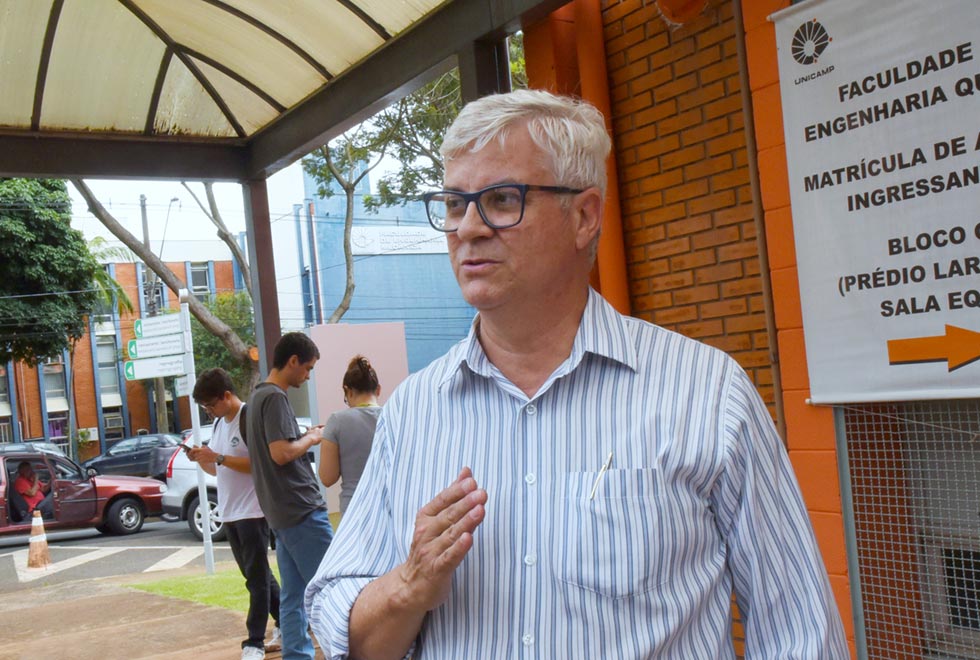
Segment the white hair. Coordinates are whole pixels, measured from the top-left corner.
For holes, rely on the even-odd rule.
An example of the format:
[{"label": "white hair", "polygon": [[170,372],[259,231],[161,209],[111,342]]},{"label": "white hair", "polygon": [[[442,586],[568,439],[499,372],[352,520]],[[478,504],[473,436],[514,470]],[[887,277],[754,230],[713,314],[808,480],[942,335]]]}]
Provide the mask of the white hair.
[{"label": "white hair", "polygon": [[541,90],[518,90],[507,93],[486,96],[466,104],[447,132],[440,151],[446,161],[467,151],[477,152],[495,138],[503,146],[509,133],[516,127],[526,126],[533,142],[550,158],[552,172],[558,185],[584,189],[598,186],[604,197],[606,189],[606,162],[611,146],[603,115],[592,105],[579,99],[557,95]]}]

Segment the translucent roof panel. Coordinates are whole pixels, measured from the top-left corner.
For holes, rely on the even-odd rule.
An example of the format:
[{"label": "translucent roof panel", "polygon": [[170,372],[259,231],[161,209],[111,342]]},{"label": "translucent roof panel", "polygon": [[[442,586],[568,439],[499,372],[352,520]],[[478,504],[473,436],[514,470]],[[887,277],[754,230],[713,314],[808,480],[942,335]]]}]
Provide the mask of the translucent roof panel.
[{"label": "translucent roof panel", "polygon": [[280,40],[270,35],[252,23],[218,7],[202,2],[163,0],[136,0],[138,6],[174,40],[179,47],[194,55],[198,54],[238,76],[286,108],[296,103],[327,82],[324,77]]},{"label": "translucent roof panel", "polygon": [[0,0],[0,128],[17,131],[53,133],[100,133],[247,138],[283,117],[287,112],[329,87],[332,80],[383,51],[397,37],[450,0]]},{"label": "translucent roof panel", "polygon": [[[0,0],[0,176],[137,176],[245,181],[268,176],[375,112],[381,105],[421,84],[475,42],[497,42],[508,30],[566,5],[568,0]],[[500,66],[483,49],[471,51],[480,60],[475,68]]]},{"label": "translucent roof panel", "polygon": [[156,76],[165,47],[140,21],[115,0],[88,0],[84,3],[66,2],[62,9],[56,37],[52,46],[42,105],[41,126],[47,129],[141,131],[145,128]]},{"label": "translucent roof panel", "polygon": [[278,111],[257,95],[235,80],[203,62],[196,62],[198,66],[230,109],[232,114],[247,134],[253,133],[278,116]]},{"label": "translucent roof panel", "polygon": [[316,60],[332,75],[339,73],[383,44],[383,38],[369,25],[336,0],[280,0],[272,4],[266,0],[226,0],[228,4],[253,16],[279,33],[288,34],[293,43]]},{"label": "translucent roof panel", "polygon": [[197,136],[218,137],[235,137],[237,133],[220,108],[195,77],[182,62],[175,58],[170,63],[161,93],[154,121],[154,132],[158,134],[179,135],[184,134]]},{"label": "translucent roof panel", "polygon": [[426,0],[358,0],[357,4],[383,26],[390,34],[394,35],[409,27],[425,15],[444,3],[440,1]]},{"label": "translucent roof panel", "polygon": [[0,0],[0,126],[30,128],[33,108],[38,65],[41,54],[51,2],[42,0],[30,4],[16,0]]}]

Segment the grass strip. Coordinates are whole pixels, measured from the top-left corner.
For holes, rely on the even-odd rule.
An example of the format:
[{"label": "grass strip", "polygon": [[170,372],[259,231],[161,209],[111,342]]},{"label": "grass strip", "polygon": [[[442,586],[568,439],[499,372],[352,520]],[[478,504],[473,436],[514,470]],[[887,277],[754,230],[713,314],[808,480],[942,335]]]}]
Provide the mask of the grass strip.
[{"label": "grass strip", "polygon": [[[199,575],[167,578],[153,582],[132,584],[134,588],[151,593],[173,597],[206,605],[220,607],[244,613],[248,611],[249,599],[244,579],[236,567],[228,570],[217,571],[212,575]],[[273,572],[278,576],[277,567],[273,565]]]}]

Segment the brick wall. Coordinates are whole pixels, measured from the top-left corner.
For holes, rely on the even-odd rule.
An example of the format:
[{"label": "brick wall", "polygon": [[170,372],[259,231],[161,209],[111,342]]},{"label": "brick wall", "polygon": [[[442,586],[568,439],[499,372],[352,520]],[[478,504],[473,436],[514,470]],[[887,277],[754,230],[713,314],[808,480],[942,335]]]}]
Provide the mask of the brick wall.
[{"label": "brick wall", "polygon": [[[74,368],[75,372],[74,383],[77,423],[79,427],[94,427],[98,426],[93,357],[90,337],[87,333],[78,343],[76,347]],[[17,363],[14,367],[14,377],[17,394],[17,407],[23,429],[23,438],[35,438],[43,436],[45,430],[41,413],[38,370]],[[120,320],[121,332],[121,347],[125,347],[128,341],[134,338],[134,320],[139,317],[139,295],[135,263],[116,263],[115,268],[115,278],[132,301],[135,310],[130,314],[124,314]],[[139,430],[153,428],[148,403],[149,381],[125,381],[125,387],[127,396],[131,430],[134,434]],[[221,294],[234,291],[234,271],[230,260],[214,263],[215,280],[214,289]],[[178,428],[188,428],[191,424],[189,409],[186,398],[178,401],[179,415]],[[168,267],[183,281],[185,277],[185,262],[167,262]],[[170,291],[168,309],[179,311],[179,300],[176,292]]]},{"label": "brick wall", "polygon": [[92,347],[90,334],[86,333],[84,337],[76,344],[74,358],[72,383],[68,384],[74,388],[76,424],[78,428],[98,427],[95,391]]},{"label": "brick wall", "polygon": [[[124,289],[132,302],[134,309],[133,313],[123,315],[120,320],[121,340],[120,347],[125,358],[125,347],[130,339],[135,338],[133,321],[140,316],[140,303],[135,263],[120,263],[115,265],[115,279]],[[148,396],[148,390],[142,381],[124,381],[126,393],[131,433],[135,434],[139,429],[151,429],[151,417],[149,413]]]},{"label": "brick wall", "polygon": [[653,2],[627,1],[602,3],[624,233],[626,244],[633,314],[720,348],[733,356],[749,373],[770,407],[774,400],[751,191],[749,180],[732,5],[724,0],[711,0],[703,15],[681,27],[669,27]]},{"label": "brick wall", "polygon": [[22,363],[14,364],[15,374],[15,380],[18,390],[18,396],[23,398],[24,403],[19,406],[23,428],[23,439],[43,437],[45,429],[41,412],[39,381],[39,370],[34,367],[28,367]]}]

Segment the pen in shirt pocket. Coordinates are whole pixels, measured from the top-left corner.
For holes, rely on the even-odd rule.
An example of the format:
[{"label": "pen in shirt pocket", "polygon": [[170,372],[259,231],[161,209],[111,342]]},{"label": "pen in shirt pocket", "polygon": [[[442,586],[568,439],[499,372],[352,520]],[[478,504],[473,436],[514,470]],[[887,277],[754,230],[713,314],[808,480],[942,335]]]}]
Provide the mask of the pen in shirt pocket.
[{"label": "pen in shirt pocket", "polygon": [[599,485],[604,475],[611,465],[613,457],[613,452],[611,451],[606,461],[602,466],[597,476],[590,493],[589,499],[593,500]]}]

